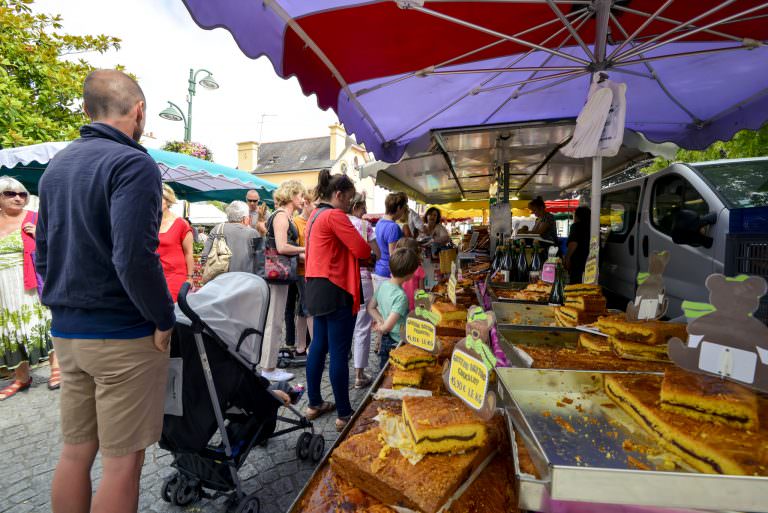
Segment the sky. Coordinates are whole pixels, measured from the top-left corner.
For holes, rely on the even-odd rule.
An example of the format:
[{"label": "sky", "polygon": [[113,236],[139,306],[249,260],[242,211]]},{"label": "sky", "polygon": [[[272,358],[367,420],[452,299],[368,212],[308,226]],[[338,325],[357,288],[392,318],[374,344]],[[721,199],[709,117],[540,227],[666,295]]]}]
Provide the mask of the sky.
[{"label": "sky", "polygon": [[[196,25],[180,0],[133,0],[129,2],[113,0],[36,0],[32,9],[37,12],[63,15],[63,33],[82,35],[106,34],[122,39],[120,50],[100,54],[96,52],[78,55],[97,67],[110,68],[120,64],[137,77],[147,99],[147,119],[144,135],[152,134],[155,138],[145,137],[142,142],[149,147],[158,148],[168,140],[183,140],[183,123],[164,120],[157,115],[172,101],[186,112],[187,82],[190,68],[210,70],[220,86],[218,90],[209,90],[198,85],[193,104],[192,140],[204,144],[210,148],[217,163],[234,167],[237,163],[237,142],[252,141],[268,142],[322,136],[329,134],[328,126],[337,120],[335,113],[318,109],[315,96],[304,96],[295,78],[284,80],[277,75],[267,57],[252,60],[242,53],[228,32],[222,29],[204,30]],[[264,117],[263,132],[261,126],[262,115],[269,115]]]}]

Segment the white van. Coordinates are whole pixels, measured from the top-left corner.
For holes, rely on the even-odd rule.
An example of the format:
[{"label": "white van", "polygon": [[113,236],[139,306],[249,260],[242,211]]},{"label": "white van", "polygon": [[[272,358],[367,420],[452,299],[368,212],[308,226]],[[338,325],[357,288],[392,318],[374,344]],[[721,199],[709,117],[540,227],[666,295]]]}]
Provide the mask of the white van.
[{"label": "white van", "polygon": [[[659,172],[602,190],[601,206],[601,231],[603,235],[599,281],[607,291],[628,301],[635,296],[637,274],[648,270],[648,257],[653,252],[667,250],[672,256],[663,277],[671,307],[666,316],[672,318],[682,315],[681,302],[685,300],[708,302],[708,292],[703,283],[710,273],[723,273],[728,276],[744,273],[768,277],[768,157],[687,164],[676,163]],[[765,296],[756,317],[768,323],[768,296]]]}]

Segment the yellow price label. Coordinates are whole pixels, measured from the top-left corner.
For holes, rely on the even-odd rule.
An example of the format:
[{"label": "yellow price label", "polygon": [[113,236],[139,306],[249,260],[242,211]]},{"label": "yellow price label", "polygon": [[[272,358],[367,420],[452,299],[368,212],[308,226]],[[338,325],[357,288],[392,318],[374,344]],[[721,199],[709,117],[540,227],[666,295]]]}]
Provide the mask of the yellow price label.
[{"label": "yellow price label", "polygon": [[584,273],[583,276],[583,283],[588,284],[595,284],[597,281],[597,276],[598,272],[597,267],[597,260],[599,249],[599,244],[597,236],[593,236],[590,241],[589,251]]},{"label": "yellow price label", "polygon": [[449,386],[453,394],[461,399],[468,405],[476,410],[480,410],[484,404],[489,382],[489,372],[481,360],[459,350],[454,350],[451,360],[449,375]]},{"label": "yellow price label", "polygon": [[406,330],[405,337],[407,342],[412,345],[430,352],[434,352],[436,341],[436,329],[434,325],[429,322],[420,319],[409,317],[406,321]]}]

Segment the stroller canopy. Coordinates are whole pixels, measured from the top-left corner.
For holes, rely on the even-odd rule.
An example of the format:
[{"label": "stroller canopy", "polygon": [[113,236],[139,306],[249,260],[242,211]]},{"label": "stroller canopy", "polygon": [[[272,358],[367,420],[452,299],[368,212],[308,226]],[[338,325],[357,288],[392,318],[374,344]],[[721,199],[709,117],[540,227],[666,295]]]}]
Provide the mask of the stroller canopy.
[{"label": "stroller canopy", "polygon": [[[250,273],[238,272],[227,272],[209,282],[198,291],[187,296],[187,304],[201,319],[227,346],[231,353],[245,359],[251,366],[259,363],[264,328],[269,300],[269,290],[266,282],[260,277]],[[176,309],[177,322],[189,326],[193,324],[177,304]]]}]

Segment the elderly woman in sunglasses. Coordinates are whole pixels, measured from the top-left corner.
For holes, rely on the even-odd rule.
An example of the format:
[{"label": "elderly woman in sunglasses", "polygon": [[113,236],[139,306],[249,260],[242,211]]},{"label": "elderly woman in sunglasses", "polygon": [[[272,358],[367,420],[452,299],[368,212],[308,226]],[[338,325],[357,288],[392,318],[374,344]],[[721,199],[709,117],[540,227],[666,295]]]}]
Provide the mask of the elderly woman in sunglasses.
[{"label": "elderly woman in sunglasses", "polygon": [[37,214],[25,209],[29,201],[29,193],[19,181],[3,175],[0,179],[0,367],[14,371],[14,381],[0,391],[0,400],[4,400],[31,387],[30,365],[51,357],[51,374],[48,385],[51,390],[60,386],[59,368],[54,356],[49,330],[50,326],[50,313],[40,302],[38,295],[38,278],[34,270],[35,230]]}]

